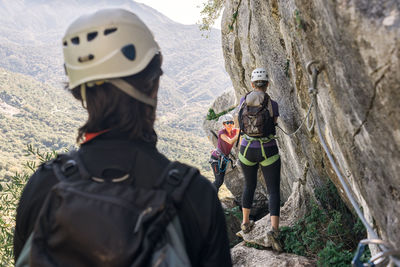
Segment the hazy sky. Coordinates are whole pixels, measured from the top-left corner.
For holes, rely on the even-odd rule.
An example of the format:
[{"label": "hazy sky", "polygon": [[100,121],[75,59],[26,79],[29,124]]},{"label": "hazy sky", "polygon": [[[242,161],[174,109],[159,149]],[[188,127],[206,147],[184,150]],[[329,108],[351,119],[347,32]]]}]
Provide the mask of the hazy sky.
[{"label": "hazy sky", "polygon": [[[200,12],[203,5],[207,0],[134,0],[137,2],[143,3],[157,10],[173,20],[180,23],[185,24],[197,24],[200,20]],[[220,20],[213,26],[216,28],[220,28]]]}]

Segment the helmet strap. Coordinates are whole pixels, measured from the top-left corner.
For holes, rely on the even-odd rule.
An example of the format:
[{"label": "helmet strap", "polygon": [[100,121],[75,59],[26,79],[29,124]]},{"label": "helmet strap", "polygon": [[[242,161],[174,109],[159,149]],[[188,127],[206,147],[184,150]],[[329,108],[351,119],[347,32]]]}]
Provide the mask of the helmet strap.
[{"label": "helmet strap", "polygon": [[81,97],[82,106],[86,109],[87,109],[86,100],[86,86],[84,82],[80,87]]},{"label": "helmet strap", "polygon": [[[110,79],[112,80],[107,80],[95,82],[88,83],[87,85],[88,87],[92,87],[95,85],[100,85],[104,83],[105,82],[109,83],[113,85],[130,96],[141,102],[151,106],[154,108],[156,108],[157,103],[156,99],[148,96],[143,93],[137,89],[129,83],[122,79]],[[81,98],[82,106],[86,109],[87,109],[86,92],[86,83],[84,83],[80,85]]]},{"label": "helmet strap", "polygon": [[157,99],[148,96],[134,87],[134,86],[122,79],[110,79],[112,80],[107,80],[106,82],[111,84],[118,88],[130,96],[141,102],[151,106],[155,109],[157,104]]}]

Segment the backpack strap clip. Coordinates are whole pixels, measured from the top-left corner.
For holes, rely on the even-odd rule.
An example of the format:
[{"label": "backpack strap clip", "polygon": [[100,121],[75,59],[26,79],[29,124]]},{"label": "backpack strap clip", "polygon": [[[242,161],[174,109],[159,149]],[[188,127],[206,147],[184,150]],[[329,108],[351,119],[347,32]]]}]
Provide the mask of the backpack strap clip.
[{"label": "backpack strap clip", "polygon": [[61,172],[68,176],[72,175],[73,173],[77,171],[77,166],[76,162],[72,159],[69,160],[68,160],[62,165],[61,166]]},{"label": "backpack strap clip", "polygon": [[52,163],[52,168],[55,175],[59,181],[64,181],[70,177],[75,176],[73,175],[79,174],[83,179],[87,179],[91,178],[91,176],[82,162],[79,156],[77,151],[73,151],[67,154],[62,154],[58,155],[56,160]]},{"label": "backpack strap clip", "polygon": [[180,177],[180,174],[178,170],[176,169],[170,169],[167,175],[166,182],[171,185],[174,186],[178,186],[180,185],[182,181],[182,177]]},{"label": "backpack strap clip", "polygon": [[167,193],[172,199],[175,204],[179,204],[183,198],[186,189],[194,176],[198,175],[199,171],[195,168],[189,166],[176,161],[170,163],[164,172],[163,178],[164,176],[163,182],[161,186]]}]

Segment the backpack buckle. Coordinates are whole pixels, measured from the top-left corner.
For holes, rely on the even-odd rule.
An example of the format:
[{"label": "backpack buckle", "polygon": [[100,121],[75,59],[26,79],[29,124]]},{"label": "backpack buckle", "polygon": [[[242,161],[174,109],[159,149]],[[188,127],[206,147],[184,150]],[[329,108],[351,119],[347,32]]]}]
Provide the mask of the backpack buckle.
[{"label": "backpack buckle", "polygon": [[168,173],[168,175],[166,181],[170,184],[174,186],[178,186],[181,182],[182,181],[180,173],[177,169],[171,169]]},{"label": "backpack buckle", "polygon": [[70,159],[61,166],[61,170],[64,175],[69,176],[77,170],[77,162],[76,164],[75,160]]}]

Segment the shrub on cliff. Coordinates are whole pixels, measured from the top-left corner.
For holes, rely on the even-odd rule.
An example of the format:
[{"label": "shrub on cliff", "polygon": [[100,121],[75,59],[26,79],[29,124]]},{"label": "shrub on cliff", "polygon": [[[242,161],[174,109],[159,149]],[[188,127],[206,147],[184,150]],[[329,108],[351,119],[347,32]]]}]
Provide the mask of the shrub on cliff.
[{"label": "shrub on cliff", "polygon": [[354,253],[360,240],[366,238],[366,231],[358,217],[352,214],[340,197],[333,183],[330,182],[323,187],[315,189],[315,193],[318,203],[313,203],[311,209],[306,216],[297,222],[293,227],[281,227],[281,240],[284,245],[284,250],[287,252],[318,259],[318,266],[348,266],[351,262]]}]

